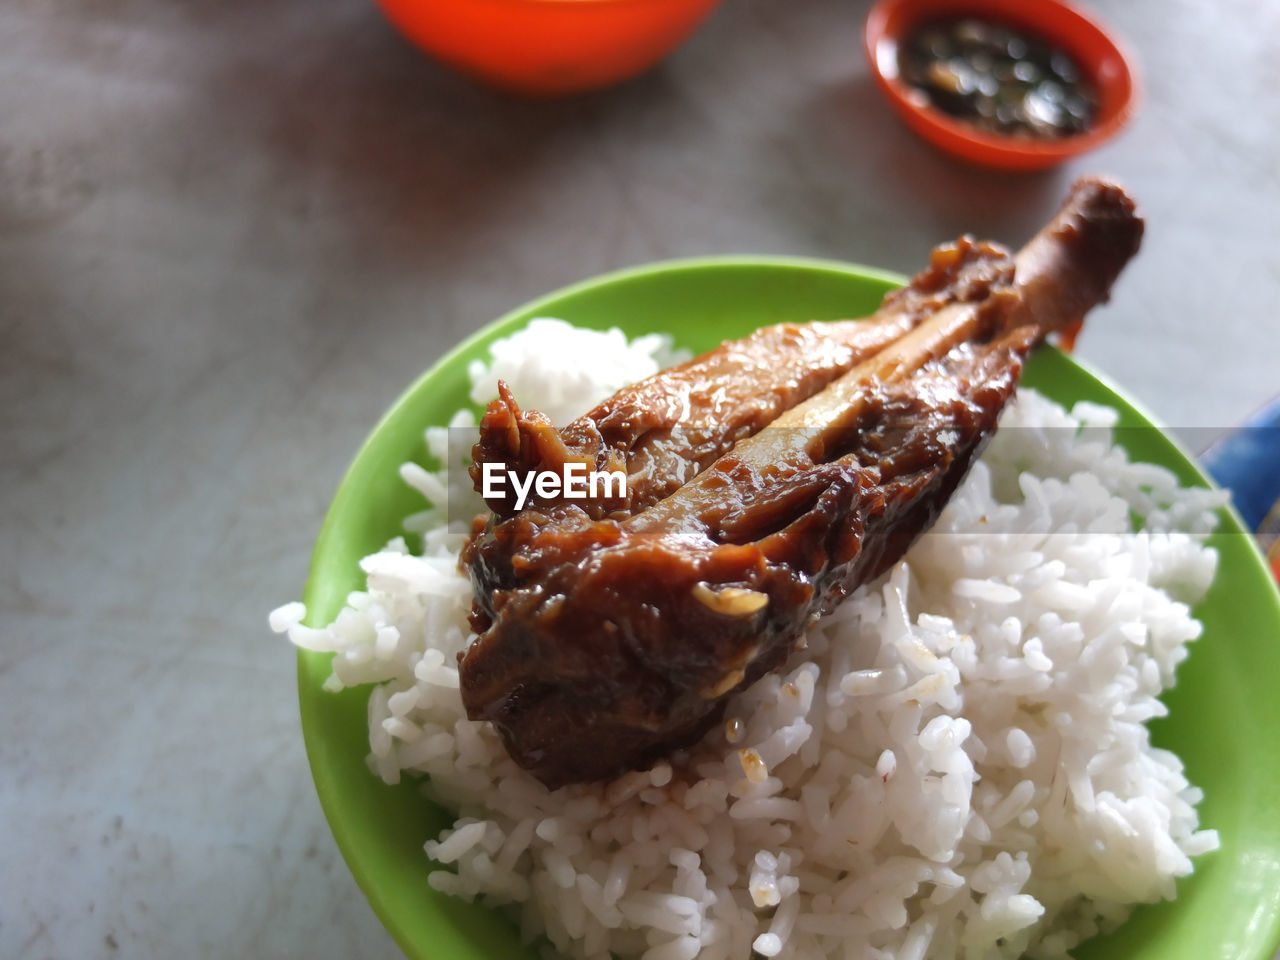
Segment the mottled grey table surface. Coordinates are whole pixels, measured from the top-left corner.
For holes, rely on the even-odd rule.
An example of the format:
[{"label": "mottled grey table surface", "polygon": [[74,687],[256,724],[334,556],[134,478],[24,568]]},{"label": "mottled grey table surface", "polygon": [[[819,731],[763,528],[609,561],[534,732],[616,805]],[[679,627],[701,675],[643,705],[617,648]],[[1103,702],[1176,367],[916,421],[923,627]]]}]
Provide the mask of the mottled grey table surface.
[{"label": "mottled grey table surface", "polygon": [[1280,7],[1272,3],[1099,2],[1133,43],[1146,71],[1146,104],[1117,143],[1059,173],[1013,178],[961,168],[917,141],[890,114],[869,81],[858,43],[866,4],[819,0],[731,0],[664,66],[613,91],[556,102],[524,103],[477,88],[410,50],[365,0],[162,3],[158,0],[8,0],[0,10],[0,958],[397,957],[336,851],[310,783],[298,727],[292,650],[266,632],[267,609],[300,595],[310,547],[328,498],[362,435],[399,390],[457,339],[530,296],[611,268],[693,253],[758,252],[822,255],[910,272],[934,242],[966,230],[1019,242],[1056,204],[1073,174],[1102,169],[1126,180],[1150,219],[1147,247],[1084,337],[1080,353],[1190,440],[1235,423],[1280,389]]}]

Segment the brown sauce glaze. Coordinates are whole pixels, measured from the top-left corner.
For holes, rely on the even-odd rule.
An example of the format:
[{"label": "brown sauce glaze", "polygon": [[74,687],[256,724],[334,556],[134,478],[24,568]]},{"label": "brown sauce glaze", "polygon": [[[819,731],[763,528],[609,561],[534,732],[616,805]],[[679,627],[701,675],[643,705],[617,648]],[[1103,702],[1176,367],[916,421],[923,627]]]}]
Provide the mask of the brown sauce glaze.
[{"label": "brown sauce glaze", "polygon": [[993,432],[1000,412],[1016,388],[1025,356],[1046,334],[1068,328],[1103,298],[1140,241],[1143,226],[1127,196],[1112,184],[1090,179],[1076,185],[1062,212],[1016,256],[1016,269],[975,301],[946,301],[910,330],[778,416],[656,504],[620,517],[600,517],[562,502],[528,509],[490,522],[463,555],[475,587],[477,638],[460,658],[461,692],[471,718],[492,720],[512,757],[549,786],[608,778],[696,741],[720,717],[725,698],[782,664],[813,621],[893,564],[936,518]]},{"label": "brown sauce glaze", "polygon": [[[520,476],[545,469],[559,473],[563,464],[577,461],[592,470],[623,470],[627,473],[626,497],[574,502],[590,516],[621,518],[643,510],[671,494],[741,440],[757,432],[783,412],[823,389],[829,382],[909,332],[947,303],[978,302],[1012,277],[1013,259],[1004,249],[965,238],[935,249],[929,266],[907,286],[891,293],[874,316],[868,319],[773,325],[627,387],[560,431],[540,412],[522,410],[504,383],[482,417],[479,440],[473,448],[471,474],[479,490],[484,463],[495,463]],[[509,494],[486,501],[499,518],[515,513],[514,497]],[[534,506],[546,510],[552,502],[535,500]]]}]

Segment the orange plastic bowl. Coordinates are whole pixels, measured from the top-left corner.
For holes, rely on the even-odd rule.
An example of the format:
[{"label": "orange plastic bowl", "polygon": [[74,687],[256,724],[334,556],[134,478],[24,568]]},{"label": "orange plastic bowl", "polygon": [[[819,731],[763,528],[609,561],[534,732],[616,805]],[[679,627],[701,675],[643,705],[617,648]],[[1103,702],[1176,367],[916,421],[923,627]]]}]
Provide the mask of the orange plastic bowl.
[{"label": "orange plastic bowl", "polygon": [[553,95],[584,91],[610,85],[650,68],[686,38],[706,16],[719,0],[376,0],[388,18],[410,41],[446,64],[494,86],[530,95]]},{"label": "orange plastic bowl", "polygon": [[[911,129],[938,147],[971,163],[1008,170],[1034,170],[1050,168],[1102,144],[1124,127],[1136,109],[1138,97],[1137,73],[1132,60],[1114,34],[1085,13],[1059,0],[880,0],[869,14],[864,33],[865,50],[873,75],[882,91]],[[1033,33],[1069,54],[1099,91],[1099,109],[1096,123],[1086,133],[1045,141],[989,134],[918,101],[898,71],[898,43],[917,27],[934,19],[974,16]]]}]

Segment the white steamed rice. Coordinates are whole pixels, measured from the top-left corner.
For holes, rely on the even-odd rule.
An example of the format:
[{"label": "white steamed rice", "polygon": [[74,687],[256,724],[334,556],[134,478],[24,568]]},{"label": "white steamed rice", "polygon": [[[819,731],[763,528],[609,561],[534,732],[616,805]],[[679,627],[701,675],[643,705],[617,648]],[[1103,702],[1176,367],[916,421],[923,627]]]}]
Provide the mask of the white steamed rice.
[{"label": "white steamed rice", "polygon": [[[303,649],[335,652],[330,689],[369,683],[370,766],[388,784],[408,773],[458,819],[426,848],[423,866],[434,889],[508,909],[528,941],[548,940],[565,957],[669,960],[764,957],[797,958],[1060,957],[1082,940],[1123,920],[1133,904],[1172,897],[1195,856],[1217,848],[1216,831],[1198,829],[1198,789],[1188,784],[1177,756],[1151,746],[1145,722],[1166,712],[1158,698],[1202,628],[1189,611],[1213,578],[1216,556],[1202,543],[1220,499],[1208,490],[1182,490],[1162,467],[1130,463],[1111,438],[1112,411],[1081,403],[1070,413],[1025,388],[1003,416],[1001,430],[937,524],[896,567],[809,631],[807,651],[730,702],[726,723],[693,749],[614,782],[549,791],[510,761],[492,728],[465,719],[455,658],[468,642],[469,583],[455,565],[462,536],[444,525],[445,476],[408,465],[401,473],[436,504],[415,518],[424,548],[411,554],[402,538],[361,562],[369,583],[327,628],[304,627],[301,603],[274,610],[269,623]],[[620,334],[588,334],[552,320],[494,346],[494,365],[471,370],[477,400],[491,394],[497,375],[514,383],[521,402],[567,421],[627,381],[654,371],[668,344],[659,337],[628,345]],[[427,444],[440,463],[448,452],[444,428],[431,428]],[[1144,532],[1127,532],[1133,515],[1144,520]],[[475,424],[467,411],[452,426]]]}]

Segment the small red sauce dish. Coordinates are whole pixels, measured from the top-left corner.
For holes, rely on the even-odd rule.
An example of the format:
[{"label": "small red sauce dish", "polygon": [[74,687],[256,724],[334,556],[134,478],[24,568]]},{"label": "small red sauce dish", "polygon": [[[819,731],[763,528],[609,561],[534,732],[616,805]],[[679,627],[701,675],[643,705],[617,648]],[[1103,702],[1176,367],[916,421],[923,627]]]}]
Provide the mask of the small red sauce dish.
[{"label": "small red sauce dish", "polygon": [[[1026,171],[1051,168],[1095,148],[1116,135],[1132,117],[1138,102],[1138,80],[1133,58],[1113,32],[1082,11],[1060,0],[880,0],[869,13],[864,32],[865,50],[873,76],[889,102],[912,130],[934,145],[963,160],[986,167]],[[900,53],[922,27],[959,20],[974,20],[1017,31],[1046,44],[1069,57],[1096,100],[1088,127],[1082,132],[1045,139],[992,132],[942,110],[903,76]]]},{"label": "small red sauce dish", "polygon": [[392,24],[415,45],[449,66],[495,87],[531,96],[552,96],[606,87],[649,69],[683,41],[709,13],[719,0],[376,0]]}]

